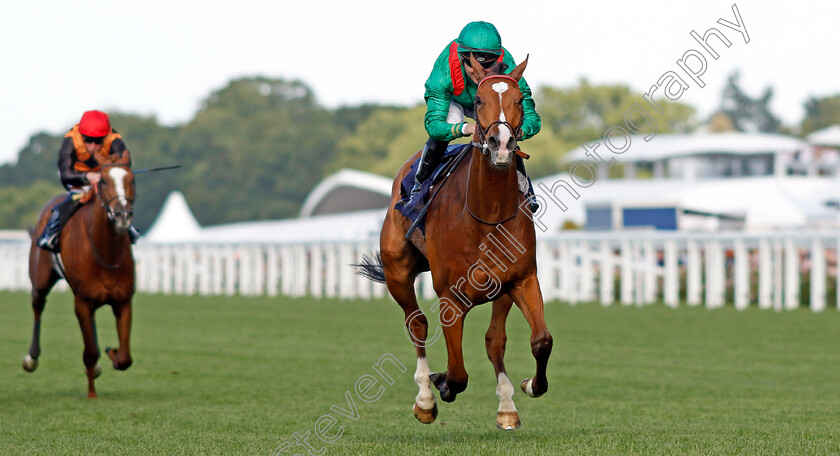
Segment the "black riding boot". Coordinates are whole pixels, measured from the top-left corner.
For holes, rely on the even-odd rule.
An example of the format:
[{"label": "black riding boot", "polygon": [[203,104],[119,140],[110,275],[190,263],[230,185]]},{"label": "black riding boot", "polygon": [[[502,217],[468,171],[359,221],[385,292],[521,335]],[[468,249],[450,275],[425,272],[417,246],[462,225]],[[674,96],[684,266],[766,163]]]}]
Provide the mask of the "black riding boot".
[{"label": "black riding boot", "polygon": [[529,207],[532,213],[536,213],[539,209],[539,204],[536,199],[534,190],[531,181],[527,176],[524,163],[524,159],[517,155],[516,158],[516,165],[517,171],[521,173],[527,179],[528,187],[527,193],[525,195],[529,203]]},{"label": "black riding boot", "polygon": [[132,224],[129,228],[128,233],[130,240],[132,244],[136,244],[137,240],[140,238],[141,234],[137,228]]},{"label": "black riding boot", "polygon": [[48,220],[44,230],[37,242],[38,247],[53,252],[58,251],[58,243],[61,231],[66,222],[73,214],[79,206],[78,200],[74,199],[72,192],[60,203],[54,207]]},{"label": "black riding boot", "polygon": [[441,160],[448,145],[448,141],[436,141],[430,138],[426,144],[421,155],[415,177],[415,182],[410,194],[410,198],[407,206],[411,207],[419,203],[416,199],[419,195],[422,183],[429,178]]}]

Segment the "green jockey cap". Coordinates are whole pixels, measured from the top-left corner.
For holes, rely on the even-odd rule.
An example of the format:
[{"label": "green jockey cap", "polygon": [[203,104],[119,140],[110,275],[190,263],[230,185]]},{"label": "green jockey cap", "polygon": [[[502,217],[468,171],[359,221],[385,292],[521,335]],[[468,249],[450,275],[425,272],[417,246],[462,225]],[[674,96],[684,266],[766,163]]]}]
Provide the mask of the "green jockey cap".
[{"label": "green jockey cap", "polygon": [[501,38],[499,33],[493,24],[481,21],[476,21],[468,24],[464,27],[457,38],[458,48],[458,52],[481,51],[494,53],[498,55],[502,53],[502,47]]}]

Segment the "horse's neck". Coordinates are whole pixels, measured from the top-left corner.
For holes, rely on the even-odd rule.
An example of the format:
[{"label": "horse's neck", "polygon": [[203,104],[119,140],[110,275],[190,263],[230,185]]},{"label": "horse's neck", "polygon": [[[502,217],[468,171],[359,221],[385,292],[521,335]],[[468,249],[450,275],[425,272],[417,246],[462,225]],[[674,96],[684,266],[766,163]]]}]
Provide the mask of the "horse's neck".
[{"label": "horse's neck", "polygon": [[470,210],[474,216],[488,222],[498,222],[504,220],[516,212],[519,201],[517,176],[515,163],[501,170],[491,165],[478,149],[474,147],[471,159],[470,166],[467,197],[467,202]]},{"label": "horse's neck", "polygon": [[97,254],[106,262],[113,261],[122,256],[122,248],[121,244],[128,242],[128,238],[126,233],[118,233],[114,226],[109,220],[106,212],[101,201],[97,198],[91,201],[90,216],[90,237]]}]

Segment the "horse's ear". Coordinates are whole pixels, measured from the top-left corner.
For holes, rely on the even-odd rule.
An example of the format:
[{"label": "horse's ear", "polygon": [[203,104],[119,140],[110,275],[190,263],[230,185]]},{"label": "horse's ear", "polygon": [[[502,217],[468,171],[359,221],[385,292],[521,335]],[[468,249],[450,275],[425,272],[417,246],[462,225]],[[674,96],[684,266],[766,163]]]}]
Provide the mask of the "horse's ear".
[{"label": "horse's ear", "polygon": [[485,69],[477,61],[471,51],[470,56],[470,66],[474,73],[475,78],[474,82],[478,83],[485,78],[486,74]]},{"label": "horse's ear", "polygon": [[122,154],[117,162],[119,164],[129,166],[131,165],[131,161],[130,152],[126,149]]},{"label": "horse's ear", "polygon": [[528,53],[525,60],[521,62],[518,66],[517,65],[512,72],[508,75],[518,82],[521,78],[527,65],[529,55]]}]

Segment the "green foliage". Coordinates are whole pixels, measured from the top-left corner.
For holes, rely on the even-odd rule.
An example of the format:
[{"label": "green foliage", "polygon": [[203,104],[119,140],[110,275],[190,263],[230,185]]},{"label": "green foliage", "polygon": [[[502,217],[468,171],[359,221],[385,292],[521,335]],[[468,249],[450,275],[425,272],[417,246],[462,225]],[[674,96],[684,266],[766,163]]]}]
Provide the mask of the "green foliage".
[{"label": "green foliage", "polygon": [[13,187],[0,186],[0,229],[24,229],[36,226],[40,211],[50,198],[62,193],[64,189],[54,183],[44,180],[37,180],[24,185]]},{"label": "green foliage", "polygon": [[[538,111],[543,121],[543,130],[537,137],[547,134],[551,143],[549,150],[540,150],[541,155],[557,162],[559,167],[565,153],[585,143],[590,143],[602,138],[607,129],[613,126],[626,127],[625,114],[636,104],[644,107],[648,106],[639,93],[635,92],[625,85],[592,85],[585,79],[581,79],[578,86],[566,88],[543,87],[538,90],[536,97]],[[688,132],[695,127],[695,108],[682,103],[656,100],[665,113],[660,115],[652,109],[646,109],[657,124],[659,133]]]},{"label": "green foliage", "polygon": [[337,145],[336,158],[327,168],[328,173],[344,168],[359,169],[389,177],[394,177],[401,166],[416,152],[422,149],[428,137],[423,126],[423,117],[425,113],[425,105],[419,105],[412,108],[379,108],[372,111],[365,120],[358,124],[354,132],[340,139]]},{"label": "green foliage", "polygon": [[173,148],[175,157],[190,165],[183,174],[185,195],[200,224],[205,225],[247,220],[285,218],[297,215],[301,203],[312,188],[322,178],[325,164],[330,160],[337,137],[331,113],[318,106],[310,89],[300,82],[256,77],[233,81],[226,87],[212,94],[190,123],[179,129]]},{"label": "green foliage", "polygon": [[736,71],[729,76],[726,86],[723,91],[720,110],[731,120],[739,132],[755,132],[774,133],[779,132],[781,125],[780,119],[770,111],[769,105],[772,99],[773,93],[772,87],[767,87],[759,98],[752,98],[744,92],[739,83],[740,74]]},{"label": "green foliage", "polygon": [[810,133],[836,124],[840,124],[840,94],[821,98],[811,97],[804,104],[806,114],[800,125],[801,134],[806,135]]}]

